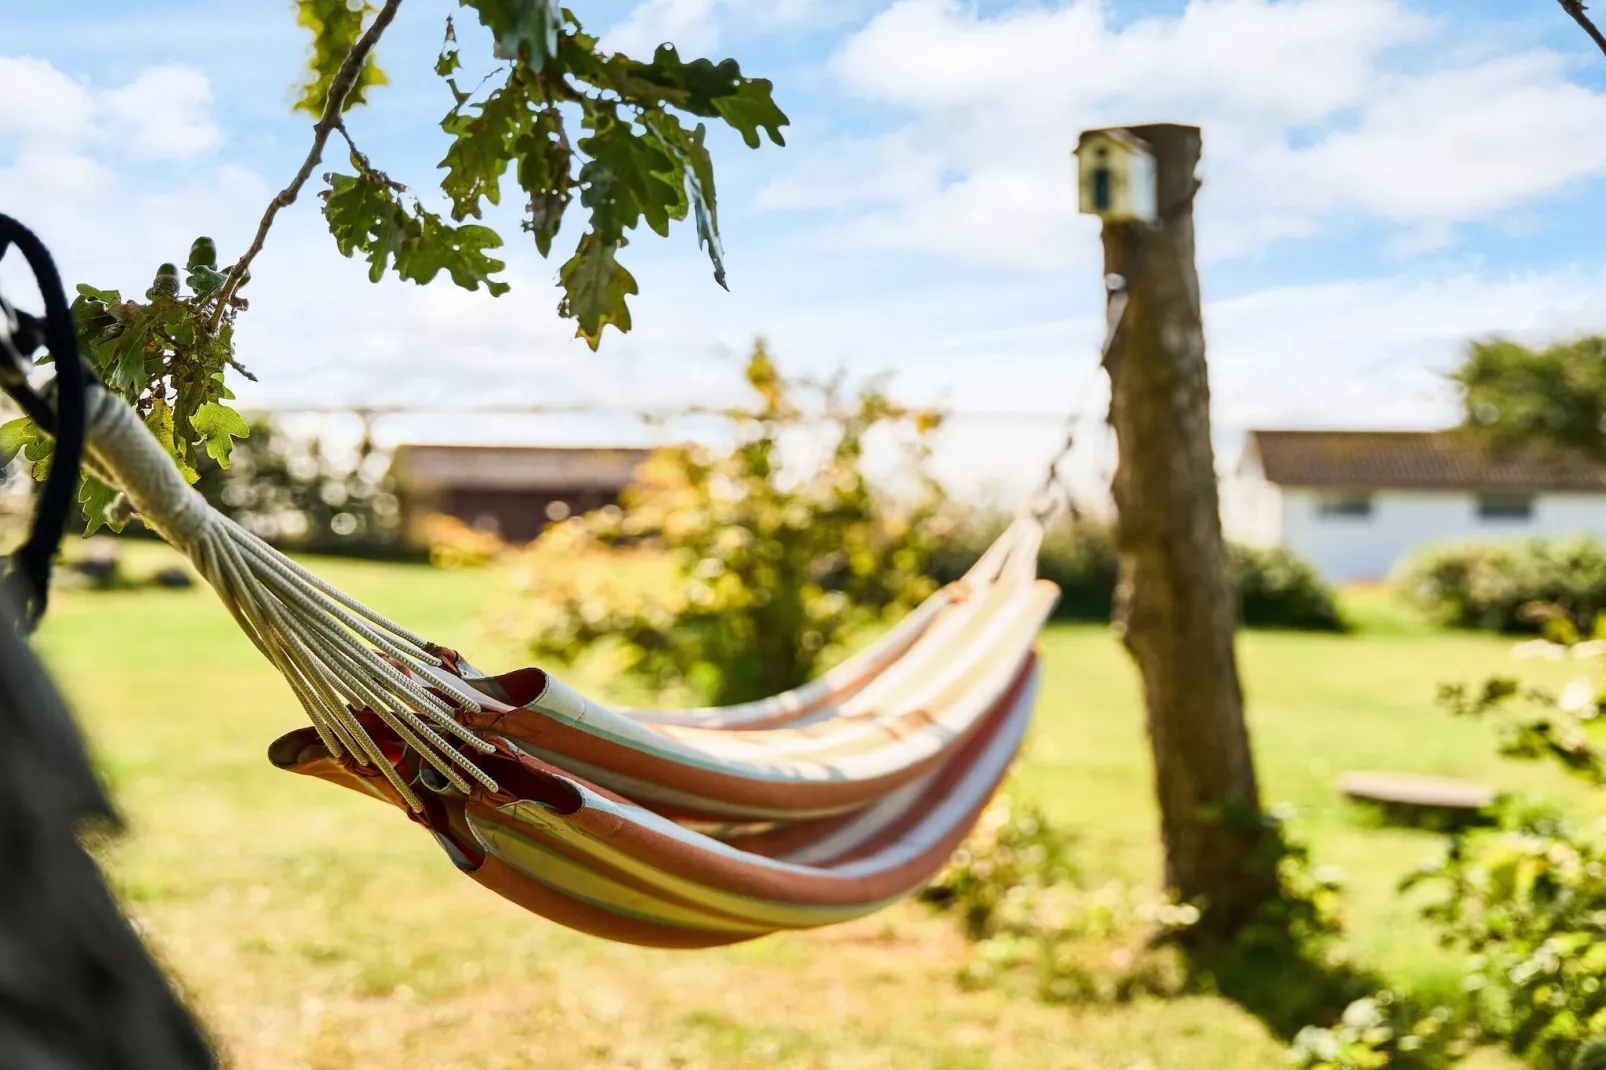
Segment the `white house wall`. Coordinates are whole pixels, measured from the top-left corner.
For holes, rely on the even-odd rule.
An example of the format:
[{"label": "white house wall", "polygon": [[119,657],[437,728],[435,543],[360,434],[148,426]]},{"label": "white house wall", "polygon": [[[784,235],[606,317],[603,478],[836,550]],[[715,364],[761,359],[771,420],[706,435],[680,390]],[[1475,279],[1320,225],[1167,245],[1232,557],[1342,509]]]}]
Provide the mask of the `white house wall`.
[{"label": "white house wall", "polygon": [[1278,546],[1283,538],[1283,489],[1268,482],[1255,471],[1247,471],[1222,480],[1221,503],[1223,526],[1228,539],[1244,545],[1266,548]]},{"label": "white house wall", "polygon": [[1281,488],[1281,544],[1307,560],[1330,582],[1345,583],[1385,578],[1402,558],[1427,544],[1445,541],[1563,535],[1583,533],[1606,535],[1606,494],[1555,493],[1535,495],[1533,513],[1528,519],[1486,519],[1478,516],[1476,493],[1437,491],[1373,491],[1371,515],[1361,517],[1320,515],[1321,493],[1303,488]]}]

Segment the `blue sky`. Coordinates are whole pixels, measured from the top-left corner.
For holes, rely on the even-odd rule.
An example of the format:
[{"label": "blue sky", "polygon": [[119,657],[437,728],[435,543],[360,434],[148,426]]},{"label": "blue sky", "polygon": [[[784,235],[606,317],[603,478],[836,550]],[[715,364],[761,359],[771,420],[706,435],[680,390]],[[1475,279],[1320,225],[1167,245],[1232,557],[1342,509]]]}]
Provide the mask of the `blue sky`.
[{"label": "blue sky", "polygon": [[[555,267],[528,248],[512,214],[500,217],[514,290],[504,298],[366,279],[364,267],[336,253],[309,194],[284,216],[259,260],[241,353],[263,382],[240,393],[249,404],[452,400],[666,405],[729,398],[742,351],[761,332],[790,369],[893,373],[900,393],[966,411],[1090,412],[1079,477],[1096,483],[1110,462],[1097,425],[1102,383],[1091,372],[1101,328],[1097,221],[1075,214],[1069,152],[1081,128],[1159,120],[1199,123],[1205,147],[1198,225],[1216,420],[1225,462],[1248,426],[1433,427],[1455,414],[1441,375],[1469,339],[1498,332],[1536,341],[1606,327],[1606,60],[1548,0],[1205,0],[1102,4],[849,0],[573,0],[578,15],[619,49],[643,53],[663,39],[769,77],[793,123],[786,147],[750,151],[731,135],[714,139],[731,293],[718,290],[689,230],[635,239],[627,261],[641,283],[633,331],[591,355],[556,316]],[[243,247],[269,196],[291,176],[310,142],[310,121],[287,108],[307,47],[288,3],[101,2],[43,5],[1,0],[0,206],[43,232],[70,279],[142,292],[156,263],[181,257],[195,233],[214,234],[226,257]],[[428,190],[445,143],[435,124],[451,100],[430,70],[451,3],[407,0],[379,52],[391,80],[350,123],[362,147],[396,179]],[[954,420],[938,461],[957,488],[1027,484],[1061,432],[1050,417]],[[559,442],[649,439],[694,428],[649,429],[610,417],[398,419],[387,436]],[[469,71],[491,69],[487,41],[462,25]]]}]

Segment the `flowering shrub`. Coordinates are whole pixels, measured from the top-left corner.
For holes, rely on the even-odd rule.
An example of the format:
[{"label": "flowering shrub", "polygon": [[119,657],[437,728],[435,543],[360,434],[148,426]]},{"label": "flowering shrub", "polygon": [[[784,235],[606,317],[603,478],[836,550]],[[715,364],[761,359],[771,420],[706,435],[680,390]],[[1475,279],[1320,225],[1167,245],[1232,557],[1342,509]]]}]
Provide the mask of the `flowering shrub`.
[{"label": "flowering shrub", "polygon": [[[554,527],[531,545],[528,593],[535,608],[529,644],[536,656],[570,664],[598,650],[611,658],[612,675],[642,684],[662,702],[739,704],[804,684],[865,634],[896,619],[936,589],[923,564],[944,530],[936,514],[937,488],[926,473],[927,436],[939,423],[934,413],[900,407],[874,383],[849,400],[837,387],[783,379],[760,343],[746,365],[747,382],[758,399],[752,407],[726,413],[736,442],[731,447],[682,446],[657,449],[616,508],[603,509]],[[626,546],[660,553],[669,581],[659,590],[589,579],[581,590],[540,566],[545,553],[608,555]],[[905,477],[913,477],[915,493],[900,504],[872,486],[862,467],[867,437],[902,435]],[[801,436],[820,447],[812,465],[787,465],[787,447]],[[801,393],[815,394],[818,404],[807,412],[796,400]]]},{"label": "flowering shrub", "polygon": [[[1513,801],[1501,805],[1495,831],[1454,835],[1443,858],[1409,878],[1406,884],[1435,887],[1441,894],[1426,908],[1424,917],[1438,928],[1445,945],[1467,954],[1465,981],[1473,1023],[1484,1038],[1498,1041],[1541,1070],[1559,1070],[1601,1059],[1606,1050],[1585,1043],[1606,1032],[1606,823],[1585,826],[1546,805]],[[1495,719],[1502,753],[1512,759],[1548,762],[1596,787],[1606,786],[1606,759],[1589,734],[1602,709],[1602,666],[1606,653],[1599,626],[1587,634],[1564,606],[1540,605],[1527,607],[1524,616],[1542,628],[1545,637],[1517,645],[1517,656],[1584,662],[1590,669],[1556,694],[1541,688],[1523,688],[1511,677],[1494,677],[1476,687],[1449,685],[1441,689],[1442,702],[1456,715]]]},{"label": "flowering shrub", "polygon": [[1114,882],[1092,890],[1077,883],[1069,836],[1046,821],[1040,811],[1004,791],[994,798],[965,844],[920,896],[923,902],[956,917],[972,943],[972,954],[959,971],[960,983],[970,988],[1028,980],[1041,998],[1054,1002],[1125,999],[1142,992],[1163,993],[1179,991],[1186,977],[1179,957],[1155,938],[1196,923],[1199,913],[1192,905],[1173,903],[1155,892],[1137,891]]}]

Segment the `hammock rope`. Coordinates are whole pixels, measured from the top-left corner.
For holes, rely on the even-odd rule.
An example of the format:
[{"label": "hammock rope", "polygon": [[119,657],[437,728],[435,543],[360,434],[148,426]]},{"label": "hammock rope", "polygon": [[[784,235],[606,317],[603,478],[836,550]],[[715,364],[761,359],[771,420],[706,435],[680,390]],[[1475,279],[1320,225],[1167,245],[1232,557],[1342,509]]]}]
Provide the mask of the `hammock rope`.
[{"label": "hammock rope", "polygon": [[[27,538],[6,562],[8,581],[16,591],[17,628],[25,634],[35,627],[47,607],[52,566],[68,521],[76,508],[78,476],[85,445],[85,387],[93,377],[80,358],[70,308],[54,260],[36,235],[12,217],[0,213],[0,260],[14,246],[21,254],[45,303],[43,318],[16,311],[0,294],[0,389],[21,398],[28,414],[50,428],[56,440],[52,467],[40,491]],[[52,411],[26,389],[26,373],[32,353],[41,345],[48,345],[52,353],[60,354],[59,373],[68,391],[68,403]]]},{"label": "hammock rope", "polygon": [[88,466],[123,493],[147,525],[193,561],[250,640],[284,678],[311,723],[274,741],[268,755],[276,765],[387,801],[427,828],[454,864],[479,884],[552,921],[618,941],[665,947],[704,947],[862,917],[913,891],[935,874],[970,830],[1020,748],[1037,690],[1036,637],[1059,595],[1057,587],[1035,577],[1044,520],[1058,504],[1042,497],[1002,533],[963,578],[942,588],[867,648],[809,684],[771,698],[730,707],[687,710],[620,710],[598,703],[537,667],[491,676],[316,577],[216,510],[183,478],[129,405],[95,385],[88,404]]},{"label": "hammock rope", "polygon": [[468,791],[465,775],[494,792],[498,784],[442,736],[443,731],[470,748],[489,754],[496,749],[460,723],[459,715],[481,712],[475,693],[448,674],[430,678],[437,691],[426,689],[413,676],[443,664],[433,644],[313,575],[216,510],[186,482],[132,408],[107,391],[95,389],[88,422],[90,465],[102,479],[122,490],[147,525],[193,560],[252,642],[284,676],[326,746],[336,756],[350,753],[360,764],[378,769],[416,813],[424,805],[350,711],[367,708],[456,788]]}]

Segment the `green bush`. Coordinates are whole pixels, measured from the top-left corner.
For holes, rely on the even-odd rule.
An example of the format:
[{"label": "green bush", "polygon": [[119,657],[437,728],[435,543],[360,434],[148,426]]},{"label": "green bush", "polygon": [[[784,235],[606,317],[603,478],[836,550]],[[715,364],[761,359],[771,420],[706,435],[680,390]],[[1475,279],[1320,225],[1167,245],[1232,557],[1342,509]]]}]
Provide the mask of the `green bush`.
[{"label": "green bush", "polygon": [[[1497,829],[1459,833],[1450,839],[1443,857],[1408,877],[1401,891],[1423,884],[1438,891],[1423,907],[1423,917],[1445,948],[1462,953],[1468,1016],[1484,1041],[1498,1041],[1527,1064],[1542,1070],[1606,1066],[1606,845],[1606,828],[1537,800],[1507,799],[1496,806]],[[1476,685],[1442,685],[1439,703],[1456,716],[1492,722],[1502,756],[1526,762],[1540,762],[1596,788],[1606,787],[1606,755],[1590,737],[1589,726],[1600,714],[1600,667],[1606,659],[1606,642],[1587,638],[1553,606],[1537,606],[1527,619],[1543,620],[1547,639],[1526,641],[1519,646],[1593,663],[1597,672],[1577,679],[1559,694],[1500,676]]]},{"label": "green bush", "polygon": [[1288,1053],[1292,1070],[1379,1070],[1384,1067],[1413,1068],[1436,1068],[1458,1064],[1471,1047],[1469,1031],[1453,1024],[1453,1015],[1443,1006],[1419,1018],[1386,990],[1357,1000],[1346,1007],[1338,1022],[1331,1026],[1308,1026],[1296,1035]]},{"label": "green bush", "polygon": [[1198,910],[1150,890],[1110,883],[1096,889],[1082,886],[1072,852],[1074,841],[1066,831],[1051,824],[1035,806],[1018,801],[1007,788],[996,795],[945,869],[920,893],[919,901],[956,920],[971,945],[956,978],[967,989],[996,988],[1059,1003],[1109,1001],[1180,994],[1186,976],[1177,950],[1160,938],[1197,922]]},{"label": "green bush", "polygon": [[[644,686],[668,703],[734,704],[777,694],[816,677],[863,636],[897,619],[929,595],[934,585],[921,566],[943,529],[934,522],[936,487],[926,470],[937,414],[896,404],[877,380],[850,397],[837,382],[818,383],[783,377],[759,341],[745,366],[754,404],[725,412],[735,445],[660,447],[642,467],[617,508],[606,508],[550,527],[530,547],[530,604],[538,610],[526,642],[534,658],[572,665],[584,656],[611,655],[614,684]],[[541,564],[551,554],[616,547],[627,540],[661,549],[671,571],[668,590],[629,590],[619,585],[549,573]],[[918,483],[919,496],[896,502],[875,488],[861,466],[865,438],[885,433],[903,436],[903,473]],[[803,430],[825,446],[808,466],[786,465],[783,444]]]},{"label": "green bush", "polygon": [[1543,621],[1525,610],[1538,602],[1556,605],[1581,626],[1587,627],[1606,604],[1606,541],[1584,536],[1441,545],[1426,550],[1406,561],[1393,581],[1402,596],[1446,626],[1510,632],[1539,631]]},{"label": "green bush", "polygon": [[[1282,549],[1263,550],[1229,545],[1230,566],[1239,595],[1241,619],[1247,626],[1324,631],[1343,631],[1344,624],[1331,594],[1311,568],[1297,557]],[[1058,620],[1108,621],[1112,614],[1120,563],[1113,533],[1109,525],[1083,522],[1055,527],[1047,533],[1040,555],[1039,574],[1059,586],[1062,593],[1054,614]],[[981,515],[955,523],[955,534],[929,556],[927,569],[936,581],[946,584],[962,575],[1009,521],[1000,515]]]},{"label": "green bush", "polygon": [[1527,1063],[1542,1070],[1568,1070],[1586,1042],[1606,1030],[1606,852],[1598,832],[1573,827],[1565,817],[1540,807],[1512,804],[1502,814],[1501,831],[1456,839],[1443,859],[1414,874],[1403,887],[1427,884],[1441,892],[1425,909],[1425,918],[1449,948],[1467,953],[1465,982],[1475,1022],[1484,1038],[1499,1041]]},{"label": "green bush", "polygon": [[[1047,533],[1039,558],[1039,574],[1061,587],[1061,596],[1054,613],[1058,619],[1087,621],[1110,620],[1118,571],[1118,557],[1111,531],[1102,525],[1079,524],[1057,527]],[[927,557],[926,572],[939,583],[949,583],[961,577],[1011,521],[1006,515],[989,513],[953,520],[953,532]]]},{"label": "green bush", "polygon": [[1229,544],[1229,560],[1239,598],[1241,620],[1248,627],[1283,628],[1317,631],[1342,631],[1345,626],[1331,593],[1308,563],[1283,548],[1260,549]]}]

